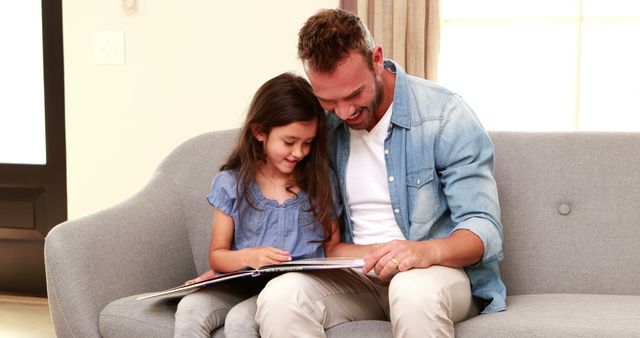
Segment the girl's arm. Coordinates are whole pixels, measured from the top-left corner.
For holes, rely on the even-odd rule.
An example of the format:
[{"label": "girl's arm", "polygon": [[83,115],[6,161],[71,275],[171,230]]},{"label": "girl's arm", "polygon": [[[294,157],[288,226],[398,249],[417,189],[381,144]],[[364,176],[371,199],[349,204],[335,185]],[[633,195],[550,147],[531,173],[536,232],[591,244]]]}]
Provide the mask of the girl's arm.
[{"label": "girl's arm", "polygon": [[258,268],[264,265],[292,260],[288,252],[274,247],[264,247],[248,248],[237,250],[232,250],[231,245],[234,233],[234,219],[217,208],[214,208],[214,215],[212,225],[209,259],[210,266],[214,271],[223,272],[229,272],[239,270],[247,267]]},{"label": "girl's arm", "polygon": [[383,245],[383,243],[365,245],[361,245],[341,242],[341,233],[337,221],[332,221],[332,230],[333,232],[330,241],[324,244],[325,256],[330,257],[356,257],[361,258]]}]

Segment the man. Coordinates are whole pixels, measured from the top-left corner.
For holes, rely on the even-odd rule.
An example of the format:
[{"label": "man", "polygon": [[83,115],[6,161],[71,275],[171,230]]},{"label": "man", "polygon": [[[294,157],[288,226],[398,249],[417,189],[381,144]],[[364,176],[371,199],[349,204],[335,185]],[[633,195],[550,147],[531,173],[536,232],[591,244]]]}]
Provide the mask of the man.
[{"label": "man", "polygon": [[347,321],[369,319],[390,319],[395,337],[453,337],[453,324],[471,317],[481,311],[485,313],[506,310],[506,291],[499,275],[498,262],[502,257],[502,230],[496,185],[493,176],[493,144],[474,114],[459,96],[431,82],[407,75],[398,64],[383,58],[382,48],[374,43],[369,32],[357,16],[342,10],[322,10],[307,20],[299,34],[298,53],[316,96],[328,112],[330,161],[336,173],[345,208],[342,233],[344,244],[334,255],[364,255],[363,273],[347,270],[313,273],[285,274],[270,281],[258,298],[256,318],[263,337],[307,336],[312,337],[324,336],[324,329]]}]

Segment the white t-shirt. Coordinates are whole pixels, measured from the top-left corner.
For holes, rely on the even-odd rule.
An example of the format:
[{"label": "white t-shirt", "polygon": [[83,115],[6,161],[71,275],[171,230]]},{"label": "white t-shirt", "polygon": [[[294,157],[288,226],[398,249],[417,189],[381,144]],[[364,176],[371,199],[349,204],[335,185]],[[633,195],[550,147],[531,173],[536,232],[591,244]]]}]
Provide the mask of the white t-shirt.
[{"label": "white t-shirt", "polygon": [[350,129],[350,151],[346,171],[346,192],[350,210],[354,244],[369,244],[386,242],[396,239],[406,239],[395,221],[389,193],[387,171],[384,156],[384,141],[387,135],[392,109],[392,104],[385,114],[371,131]]}]

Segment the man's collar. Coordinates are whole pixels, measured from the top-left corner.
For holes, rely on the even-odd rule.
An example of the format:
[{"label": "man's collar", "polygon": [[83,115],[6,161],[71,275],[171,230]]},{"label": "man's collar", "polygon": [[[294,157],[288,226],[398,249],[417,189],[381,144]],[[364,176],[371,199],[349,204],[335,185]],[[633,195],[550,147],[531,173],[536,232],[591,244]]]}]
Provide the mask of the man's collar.
[{"label": "man's collar", "polygon": [[391,118],[391,123],[410,130],[411,124],[411,113],[410,102],[408,92],[408,80],[405,72],[400,65],[389,59],[385,59],[384,64],[384,68],[394,73],[396,75],[393,102],[393,110]]}]

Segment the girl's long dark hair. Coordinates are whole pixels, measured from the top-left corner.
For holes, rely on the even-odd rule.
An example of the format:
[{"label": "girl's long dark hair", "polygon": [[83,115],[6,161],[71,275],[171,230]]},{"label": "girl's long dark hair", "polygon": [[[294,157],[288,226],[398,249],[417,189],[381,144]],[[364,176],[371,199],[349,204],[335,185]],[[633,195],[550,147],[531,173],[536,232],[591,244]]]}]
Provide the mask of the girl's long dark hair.
[{"label": "girl's long dark hair", "polygon": [[331,221],[337,218],[332,201],[332,185],[329,172],[326,144],[327,130],[325,113],[312,91],[310,84],[302,77],[289,73],[283,73],[264,83],[257,91],[250,105],[246,119],[240,133],[236,147],[219,170],[237,170],[238,174],[237,194],[239,203],[247,202],[251,207],[255,207],[249,189],[250,185],[255,179],[259,167],[265,163],[266,159],[262,143],[255,138],[252,131],[252,127],[257,127],[267,135],[276,127],[286,126],[291,123],[296,122],[317,120],[317,131],[316,136],[313,140],[309,154],[300,161],[296,166],[293,173],[296,185],[308,194],[311,210],[316,218],[323,226],[326,234],[325,241],[330,240],[332,232]]}]

